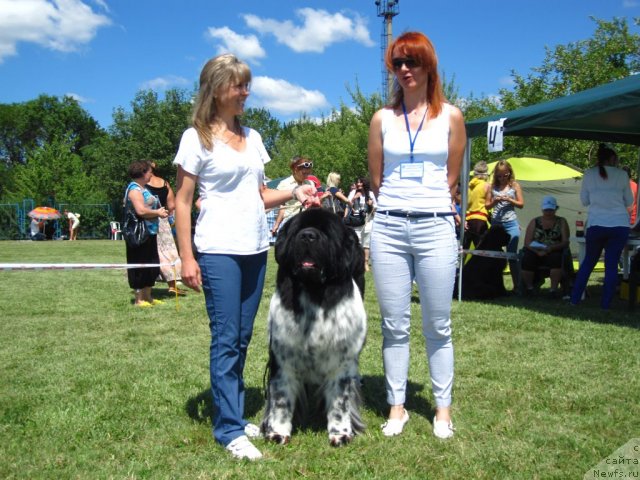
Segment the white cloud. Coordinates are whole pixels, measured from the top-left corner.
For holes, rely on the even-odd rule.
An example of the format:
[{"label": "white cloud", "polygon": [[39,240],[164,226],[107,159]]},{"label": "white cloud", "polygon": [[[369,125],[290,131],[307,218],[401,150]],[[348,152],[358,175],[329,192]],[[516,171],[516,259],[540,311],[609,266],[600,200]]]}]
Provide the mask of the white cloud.
[{"label": "white cloud", "polygon": [[166,90],[172,87],[176,87],[189,85],[190,81],[183,77],[172,75],[168,75],[163,77],[159,77],[143,82],[141,86],[142,89],[149,89],[157,91],[161,91]]},{"label": "white cloud", "polygon": [[278,42],[286,45],[296,52],[313,52],[322,53],[330,44],[351,40],[358,42],[366,46],[372,46],[376,44],[371,40],[365,19],[359,15],[354,13],[351,18],[345,14],[341,13],[331,14],[324,10],[315,10],[311,8],[303,8],[296,11],[297,16],[303,19],[303,26],[296,26],[290,20],[282,21],[271,19],[264,19],[252,14],[242,15],[247,25],[262,34],[273,34]]},{"label": "white cloud", "polygon": [[220,28],[209,28],[207,34],[210,38],[222,41],[217,50],[217,54],[228,53],[232,53],[236,55],[244,61],[258,63],[258,59],[266,57],[266,53],[260,44],[258,38],[254,35],[242,35],[235,32],[225,26]]},{"label": "white cloud", "polygon": [[64,52],[71,52],[76,50],[81,46],[91,41],[99,28],[110,24],[111,20],[106,16],[94,12],[90,6],[79,0],[0,0],[0,57],[0,64],[6,58],[17,54],[17,43],[22,42],[35,43],[49,49]]},{"label": "white cloud", "polygon": [[505,76],[498,79],[499,86],[500,85],[504,87],[511,87],[515,85],[515,82],[512,76]]},{"label": "white cloud", "polygon": [[316,90],[307,90],[297,85],[294,85],[284,80],[261,76],[252,78],[251,89],[253,102],[259,104],[259,106],[286,115],[309,112],[322,108],[328,107],[329,103],[322,93]]},{"label": "white cloud", "polygon": [[70,97],[76,100],[79,104],[92,103],[95,101],[93,100],[88,98],[72,92],[69,92],[64,95]]},{"label": "white cloud", "polygon": [[636,0],[623,0],[623,8],[634,8],[640,6],[640,1]]}]

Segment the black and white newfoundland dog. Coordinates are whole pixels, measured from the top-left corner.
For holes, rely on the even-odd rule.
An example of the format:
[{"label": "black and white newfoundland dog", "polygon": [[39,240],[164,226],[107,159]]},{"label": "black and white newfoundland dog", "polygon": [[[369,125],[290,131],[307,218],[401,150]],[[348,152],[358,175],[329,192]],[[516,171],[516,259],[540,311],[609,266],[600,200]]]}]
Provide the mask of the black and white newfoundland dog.
[{"label": "black and white newfoundland dog", "polygon": [[311,208],[297,215],[285,224],[279,233],[275,246],[275,256],[278,266],[276,290],[271,300],[269,315],[270,346],[266,391],[266,406],[261,428],[266,439],[282,444],[288,443],[291,437],[294,411],[299,414],[306,409],[311,413],[320,409],[326,412],[330,445],[337,446],[348,443],[356,434],[365,430],[360,415],[360,383],[358,371],[358,358],[365,341],[366,329],[366,315],[363,303],[364,285],[364,257],[356,235],[351,228],[345,226],[340,217],[327,209]]}]

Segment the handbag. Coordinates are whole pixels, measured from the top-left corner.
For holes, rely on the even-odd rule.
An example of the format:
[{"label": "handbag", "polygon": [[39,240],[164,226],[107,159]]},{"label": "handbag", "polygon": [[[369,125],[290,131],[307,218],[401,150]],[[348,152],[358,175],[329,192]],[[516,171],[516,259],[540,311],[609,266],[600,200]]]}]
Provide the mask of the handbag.
[{"label": "handbag", "polygon": [[127,245],[134,247],[138,247],[145,243],[148,239],[150,234],[145,221],[136,215],[137,214],[128,207],[127,208],[124,215],[122,230],[122,235]]},{"label": "handbag", "polygon": [[[121,231],[124,239],[128,246],[133,247],[138,247],[145,243],[148,239],[150,234],[147,226],[145,220],[139,217],[131,207],[127,204],[124,214]],[[126,196],[128,192],[128,188],[125,197],[125,205],[126,203]]]},{"label": "handbag", "polygon": [[344,224],[350,227],[358,227],[363,226],[366,222],[366,209],[355,210],[350,207],[348,215],[344,219]]}]

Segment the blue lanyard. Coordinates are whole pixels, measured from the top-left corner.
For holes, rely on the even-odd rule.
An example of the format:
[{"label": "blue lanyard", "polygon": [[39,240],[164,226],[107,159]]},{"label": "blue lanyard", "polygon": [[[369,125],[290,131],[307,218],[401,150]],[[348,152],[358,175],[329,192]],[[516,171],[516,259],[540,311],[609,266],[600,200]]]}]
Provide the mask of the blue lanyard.
[{"label": "blue lanyard", "polygon": [[414,137],[412,138],[407,114],[405,105],[403,100],[402,104],[402,108],[405,120],[407,131],[409,136],[410,148],[410,160],[413,164],[414,158],[413,152],[414,150],[414,146],[418,135],[422,128],[428,109],[429,108],[425,109],[425,112]]}]

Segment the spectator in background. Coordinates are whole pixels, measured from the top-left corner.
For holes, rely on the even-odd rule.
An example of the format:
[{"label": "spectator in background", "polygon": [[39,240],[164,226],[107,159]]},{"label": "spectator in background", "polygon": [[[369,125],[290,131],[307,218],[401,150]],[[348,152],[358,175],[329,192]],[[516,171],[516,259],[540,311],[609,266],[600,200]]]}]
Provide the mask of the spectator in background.
[{"label": "spectator in background", "polygon": [[571,295],[571,303],[576,306],[581,299],[591,273],[604,250],[605,275],[601,301],[601,308],[605,310],[609,309],[617,284],[618,261],[629,236],[629,209],[633,204],[634,199],[631,192],[628,175],[618,167],[618,158],[616,152],[606,144],[600,144],[597,153],[598,164],[584,172],[580,196],[583,205],[588,207],[587,226],[585,238],[585,256],[579,268]]},{"label": "spectator in background", "polygon": [[[275,189],[280,190],[290,191],[295,187],[307,183],[312,184],[305,181],[308,175],[312,175],[313,171],[313,162],[307,158],[302,156],[294,156],[290,162],[290,167],[292,174],[288,177],[282,180]],[[302,205],[297,198],[292,198],[283,205],[281,205],[274,224],[271,230],[272,235],[276,235],[283,224],[302,210]]]},{"label": "spectator in background", "polygon": [[44,227],[44,222],[40,220],[33,218],[30,223],[30,239],[34,241],[41,241],[46,239],[45,235],[42,231]]},{"label": "spectator in background", "polygon": [[[160,264],[164,264],[160,268],[160,276],[168,284],[168,290],[171,294],[185,296],[187,291],[177,287],[177,281],[181,279],[181,261],[177,249],[169,221],[169,217],[165,218],[159,218],[157,242]],[[156,162],[150,162],[152,174],[150,179],[146,186],[147,190],[157,197],[161,205],[167,209],[170,217],[174,214],[175,208],[175,198],[174,193],[169,183],[163,178],[157,175],[157,167]]]},{"label": "spectator in background", "polygon": [[68,219],[69,223],[69,240],[77,240],[78,229],[80,223],[79,219],[81,214],[71,212],[67,210],[64,210],[64,216]]},{"label": "spectator in background", "polygon": [[560,297],[559,285],[563,277],[563,252],[569,245],[569,227],[565,218],[556,215],[558,207],[555,197],[549,195],[542,198],[541,206],[542,215],[532,219],[527,227],[524,240],[524,252],[522,262],[521,276],[525,294],[533,293],[534,287],[534,279],[537,268],[542,266],[550,268],[550,280],[551,284],[550,293],[552,297],[556,298]]},{"label": "spectator in background", "polygon": [[468,194],[468,202],[466,211],[465,234],[463,246],[464,249],[469,249],[472,242],[476,248],[482,236],[487,230],[489,218],[486,206],[486,198],[490,185],[488,181],[488,169],[486,161],[478,161],[474,167],[473,176],[469,183]]},{"label": "spectator in background", "polygon": [[637,208],[637,194],[638,186],[636,182],[632,178],[631,169],[627,166],[623,166],[622,168],[627,174],[629,178],[629,182],[632,193],[634,200],[633,205],[629,208],[630,220],[630,225],[634,226],[636,222]]},{"label": "spectator in background", "polygon": [[[157,243],[158,219],[168,217],[168,211],[160,204],[158,200],[146,187],[152,175],[151,166],[147,160],[133,162],[129,167],[128,171],[131,181],[127,187],[124,198],[125,207],[133,209],[138,217],[144,219],[149,232],[149,237],[142,245],[132,246],[126,243],[126,258],[128,264],[159,264]],[[151,290],[159,273],[159,267],[154,266],[147,268],[133,268],[127,270],[128,279],[130,288],[135,289],[135,307],[150,307],[164,302],[152,298]]]},{"label": "spectator in background", "polygon": [[[500,160],[496,165],[493,172],[493,182],[487,190],[485,201],[485,209],[492,209],[491,225],[501,225],[510,237],[506,252],[517,254],[520,234],[520,228],[515,208],[523,209],[524,201],[521,185],[516,181],[512,166],[505,160]],[[509,260],[509,264],[514,291],[518,291],[519,279],[518,264],[517,260]]]},{"label": "spectator in background", "polygon": [[357,235],[364,252],[365,271],[369,271],[370,243],[370,239],[372,228],[372,219],[375,211],[376,201],[374,194],[370,189],[370,183],[367,178],[361,177],[355,182],[356,188],[349,193],[348,200],[349,205],[344,214],[345,218],[350,215],[355,214],[362,217],[362,225],[351,226]]},{"label": "spectator in background", "polygon": [[335,172],[330,172],[327,177],[326,190],[322,198],[322,206],[332,211],[341,217],[344,217],[345,206],[350,203],[348,199],[340,188],[341,175]]}]

